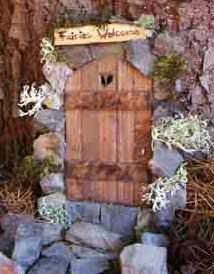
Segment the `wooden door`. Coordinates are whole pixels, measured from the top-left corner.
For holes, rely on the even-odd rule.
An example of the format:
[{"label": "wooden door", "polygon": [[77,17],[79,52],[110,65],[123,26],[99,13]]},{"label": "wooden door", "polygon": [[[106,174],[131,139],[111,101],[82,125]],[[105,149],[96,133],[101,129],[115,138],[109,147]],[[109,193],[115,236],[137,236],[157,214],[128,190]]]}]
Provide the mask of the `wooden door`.
[{"label": "wooden door", "polygon": [[92,61],[73,73],[67,82],[66,89],[65,107],[66,111],[66,140],[67,144],[66,153],[66,186],[68,198],[76,200],[89,200],[103,202],[118,203],[130,205],[138,205],[141,201],[141,186],[147,182],[147,162],[150,156],[150,127],[151,109],[150,104],[151,80],[143,75],[130,64],[115,57],[108,57],[98,60]]}]

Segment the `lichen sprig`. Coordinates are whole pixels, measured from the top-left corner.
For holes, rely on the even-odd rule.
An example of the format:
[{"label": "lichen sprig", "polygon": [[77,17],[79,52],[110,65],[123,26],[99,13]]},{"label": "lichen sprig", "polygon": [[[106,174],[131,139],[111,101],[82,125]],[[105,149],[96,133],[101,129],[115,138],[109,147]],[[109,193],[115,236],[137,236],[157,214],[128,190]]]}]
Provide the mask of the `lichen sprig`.
[{"label": "lichen sprig", "polygon": [[160,119],[158,126],[153,126],[152,131],[152,146],[154,146],[154,142],[158,141],[163,143],[167,145],[171,149],[173,146],[177,148],[181,149],[186,152],[192,153],[193,152],[200,151],[206,154],[208,154],[210,150],[211,144],[211,137],[209,133],[208,126],[208,121],[200,119],[198,116],[188,115],[187,117],[183,117],[177,118],[169,117]]},{"label": "lichen sprig", "polygon": [[159,178],[153,183],[148,186],[148,190],[144,195],[142,200],[152,204],[152,208],[154,212],[155,212],[167,207],[167,206],[170,202],[170,195],[172,196],[180,189],[182,185],[187,183],[188,179],[187,178],[187,174],[186,163],[183,163],[177,170],[176,174],[173,176],[169,177],[167,176]]}]

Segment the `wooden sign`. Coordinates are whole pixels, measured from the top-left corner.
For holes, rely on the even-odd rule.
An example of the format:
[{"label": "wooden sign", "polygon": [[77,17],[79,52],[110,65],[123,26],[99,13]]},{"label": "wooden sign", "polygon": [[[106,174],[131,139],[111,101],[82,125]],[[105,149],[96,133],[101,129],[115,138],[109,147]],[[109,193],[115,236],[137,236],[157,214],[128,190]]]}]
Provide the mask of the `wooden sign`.
[{"label": "wooden sign", "polygon": [[141,39],[145,39],[150,35],[150,31],[142,27],[136,25],[126,24],[112,23],[105,26],[106,27],[99,28],[95,25],[91,25],[79,27],[69,28],[60,28],[56,29],[54,34],[55,42],[55,46],[68,45],[78,45],[82,44],[101,43],[120,42],[124,41]]}]

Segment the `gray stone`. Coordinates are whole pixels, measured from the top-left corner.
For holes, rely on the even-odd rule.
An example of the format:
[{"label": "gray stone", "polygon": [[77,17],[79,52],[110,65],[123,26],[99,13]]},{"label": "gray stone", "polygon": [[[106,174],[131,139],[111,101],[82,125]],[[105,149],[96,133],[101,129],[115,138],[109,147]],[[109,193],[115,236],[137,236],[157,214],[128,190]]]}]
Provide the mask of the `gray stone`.
[{"label": "gray stone", "polygon": [[146,245],[139,244],[136,244],[125,247],[120,256],[122,268],[122,274],[157,274],[167,274],[167,249],[164,247],[157,247]]},{"label": "gray stone", "polygon": [[26,224],[31,222],[34,220],[34,216],[29,214],[18,214],[8,213],[1,217],[0,220],[0,225],[3,230],[6,231],[10,230],[10,233],[14,235],[15,238],[15,233],[17,229],[20,224]]},{"label": "gray stone", "polygon": [[170,201],[171,205],[174,209],[182,209],[186,207],[187,200],[187,196],[186,183],[181,183],[180,185],[180,189],[177,190],[174,194],[175,195],[171,195]]},{"label": "gray stone", "polygon": [[43,126],[49,130],[54,132],[58,132],[64,130],[65,124],[65,115],[63,111],[57,110],[48,109],[44,109],[37,112],[34,117],[34,120],[40,124],[42,126]]},{"label": "gray stone", "polygon": [[154,233],[146,232],[141,235],[141,242],[146,245],[150,245],[158,247],[167,247],[169,244],[169,240],[167,236],[163,234]]},{"label": "gray stone", "polygon": [[205,72],[208,68],[209,70],[209,67],[214,65],[214,46],[211,42],[208,48],[205,53],[204,57],[203,66],[203,72]]},{"label": "gray stone", "polygon": [[123,44],[121,43],[114,43],[110,44],[98,44],[90,45],[90,49],[93,56],[93,58],[102,58],[106,56],[113,55],[117,57],[118,58],[122,58],[124,55],[124,51]]},{"label": "gray stone", "polygon": [[90,50],[88,46],[84,46],[78,45],[79,46],[75,46],[69,47],[65,46],[60,47],[59,52],[62,53],[66,60],[69,64],[70,67],[74,68],[78,68],[87,63],[93,60]]},{"label": "gray stone", "polygon": [[175,210],[171,203],[165,208],[160,209],[162,210],[156,212],[155,215],[155,222],[157,227],[161,228],[166,229],[170,228],[173,222],[175,214]]},{"label": "gray stone", "polygon": [[124,239],[124,240],[128,241],[133,239],[134,235],[134,229],[136,224],[137,218],[137,216],[140,210],[139,208],[130,207],[126,207],[118,205],[102,205],[101,208],[101,224],[107,228],[108,230],[122,235]]},{"label": "gray stone", "polygon": [[0,254],[0,273],[3,274],[25,274],[24,270],[22,269],[20,265],[19,265],[15,262],[8,258],[4,255],[1,252]]},{"label": "gray stone", "polygon": [[138,69],[140,70],[140,72],[147,76],[151,74],[152,71],[155,58],[155,57],[151,52],[150,46],[148,42],[146,41],[140,40],[137,40],[128,42],[125,44],[125,48],[127,52],[127,60],[131,63]]},{"label": "gray stone", "polygon": [[39,257],[41,252],[42,246],[42,236],[38,236],[40,235],[36,236],[35,236],[16,239],[15,244],[15,248],[13,254],[13,258],[16,262],[20,264],[24,270],[28,270],[30,266],[34,264],[34,263]]},{"label": "gray stone", "polygon": [[78,258],[98,257],[100,257],[105,258],[109,260],[113,260],[119,257],[117,253],[109,252],[101,252],[101,250],[97,250],[93,248],[90,248],[76,245],[72,245],[71,248],[74,255]]},{"label": "gray stone", "polygon": [[66,274],[68,270],[69,266],[69,263],[65,260],[63,258],[55,257],[50,257],[46,258],[42,258],[32,267],[28,273],[29,274]]},{"label": "gray stone", "polygon": [[34,217],[32,215],[24,214],[23,215],[15,214],[7,213],[9,214],[5,214],[0,220],[0,225],[3,230],[4,230],[3,234],[1,234],[0,239],[0,251],[1,251],[5,254],[10,257],[12,256],[13,248],[14,250],[15,237],[17,229],[20,224],[27,224],[33,221]]},{"label": "gray stone", "polygon": [[31,223],[19,225],[16,235],[16,241],[20,239],[23,239],[35,237],[41,237],[42,239],[42,245],[47,245],[52,243],[56,241],[59,241],[63,239],[64,228],[62,225],[58,224],[45,223],[31,222]]},{"label": "gray stone", "polygon": [[159,142],[154,143],[153,154],[153,158],[150,160],[149,165],[151,171],[153,175],[158,176],[173,176],[178,168],[184,160],[182,156],[178,151],[174,149],[170,149],[165,145]]},{"label": "gray stone", "polygon": [[99,223],[100,221],[100,214],[101,208],[100,204],[91,202],[81,202],[67,201],[66,203],[66,207],[68,214],[69,219],[69,223],[73,223],[79,221],[83,221],[93,223]]},{"label": "gray stone", "polygon": [[64,102],[64,97],[62,95],[55,92],[52,92],[52,94],[46,97],[44,101],[43,100],[43,105],[44,105],[49,108],[55,110],[61,110],[63,106]]},{"label": "gray stone", "polygon": [[46,63],[43,67],[43,73],[45,77],[50,84],[54,92],[55,92],[60,95],[61,95],[63,101],[63,97],[65,85],[67,78],[72,74],[72,70],[64,63]]},{"label": "gray stone", "polygon": [[52,173],[47,176],[43,177],[40,182],[40,187],[41,185],[42,191],[46,194],[48,194],[56,192],[61,192],[63,193],[65,188],[64,181],[64,175],[61,173]]},{"label": "gray stone", "polygon": [[35,160],[42,161],[48,158],[52,159],[54,164],[58,166],[63,166],[64,156],[65,151],[65,146],[64,142],[61,137],[57,134],[53,133],[46,133],[48,134],[43,134],[38,137],[34,142],[33,146],[34,150],[34,156]]},{"label": "gray stone", "polygon": [[66,262],[70,263],[71,262],[75,259],[74,253],[72,251],[70,247],[63,242],[57,242],[55,243],[54,243],[50,246],[42,250],[42,251],[41,255],[45,257],[56,257],[63,258]]},{"label": "gray stone", "polygon": [[119,251],[120,251],[123,245],[121,239],[121,235],[111,232],[107,230],[101,225],[94,224],[83,222],[77,222],[79,223],[72,224],[69,229],[66,233],[66,235],[65,240],[78,245],[84,245],[90,247],[99,248],[104,250]]},{"label": "gray stone", "polygon": [[159,56],[163,56],[171,54],[175,54],[175,53],[184,55],[183,54],[185,53],[185,49],[186,47],[185,42],[181,39],[183,38],[175,33],[163,32],[158,35],[155,40],[153,51],[154,54]]},{"label": "gray stone", "polygon": [[66,204],[66,198],[64,194],[60,193],[55,193],[42,197],[39,198],[37,203],[38,205],[38,211],[41,207],[45,206],[49,206],[54,207],[54,206],[58,207],[56,206],[61,206]]},{"label": "gray stone", "polygon": [[89,258],[77,259],[72,262],[71,269],[71,273],[74,274],[98,274],[103,272],[109,269],[110,268],[109,263],[105,258],[97,257],[91,257]]}]

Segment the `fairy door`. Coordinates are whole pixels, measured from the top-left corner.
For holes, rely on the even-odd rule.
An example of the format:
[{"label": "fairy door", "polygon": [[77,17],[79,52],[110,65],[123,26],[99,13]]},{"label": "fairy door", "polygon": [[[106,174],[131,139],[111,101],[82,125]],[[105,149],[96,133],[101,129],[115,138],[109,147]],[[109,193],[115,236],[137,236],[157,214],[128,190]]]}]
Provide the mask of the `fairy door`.
[{"label": "fairy door", "polygon": [[74,72],[67,81],[65,101],[66,119],[66,184],[67,198],[75,200],[84,200],[114,203],[119,203],[129,205],[138,205],[141,200],[141,193],[142,185],[147,184],[147,163],[150,156],[150,130],[151,108],[150,104],[151,86],[151,80],[140,72],[126,61],[114,56],[108,56],[98,60],[94,60]]}]

